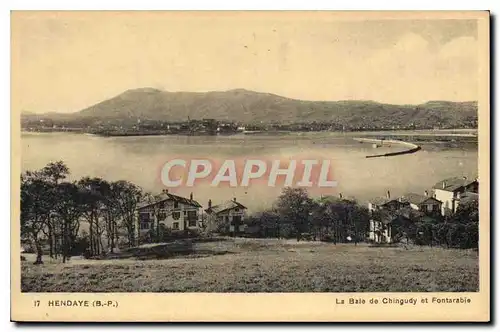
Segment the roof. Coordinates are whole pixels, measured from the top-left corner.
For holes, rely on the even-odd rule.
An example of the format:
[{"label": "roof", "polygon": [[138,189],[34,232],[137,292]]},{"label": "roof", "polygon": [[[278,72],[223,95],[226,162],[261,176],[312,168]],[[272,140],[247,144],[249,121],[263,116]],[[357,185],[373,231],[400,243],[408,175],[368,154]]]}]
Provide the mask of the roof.
[{"label": "roof", "polygon": [[386,197],[377,197],[373,199],[369,202],[375,205],[381,206],[393,201],[397,201],[397,199],[389,199]]},{"label": "roof", "polygon": [[421,217],[425,214],[421,213],[423,212],[417,211],[408,206],[399,209],[395,211],[383,211],[381,214],[381,220],[384,224],[388,224],[394,222],[394,221],[402,218],[405,220],[411,221],[412,219],[417,217]]},{"label": "roof", "polygon": [[432,200],[440,203],[441,202],[432,197],[424,195],[413,193],[407,193],[401,197],[401,200],[404,201],[411,203],[411,204],[420,205],[427,201],[428,200]]},{"label": "roof", "polygon": [[[454,178],[450,178],[442,180],[437,183],[433,186],[433,189],[439,189],[453,192],[458,190],[462,187],[467,186],[477,181],[476,179],[469,179],[465,178],[453,177]],[[444,182],[444,187],[443,185]]]},{"label": "roof", "polygon": [[215,213],[217,214],[231,209],[238,208],[243,209],[247,209],[247,208],[238,202],[234,200],[230,200],[218,205],[213,206],[204,210],[208,213]]},{"label": "roof", "polygon": [[175,201],[185,205],[190,205],[192,206],[201,208],[201,206],[197,201],[187,198],[172,194],[168,193],[161,193],[161,194],[154,196],[155,200],[154,202],[147,201],[143,202],[138,205],[138,209],[144,208],[164,201],[171,200],[175,202]]}]

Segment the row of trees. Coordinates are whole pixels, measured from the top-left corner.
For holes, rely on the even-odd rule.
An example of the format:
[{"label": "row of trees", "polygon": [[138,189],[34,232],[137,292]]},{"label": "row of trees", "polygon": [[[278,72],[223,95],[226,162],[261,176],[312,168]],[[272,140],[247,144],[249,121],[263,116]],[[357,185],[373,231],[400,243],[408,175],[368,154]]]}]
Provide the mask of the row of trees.
[{"label": "row of trees", "polygon": [[[91,256],[99,254],[106,250],[113,250],[120,238],[119,233],[125,234],[126,241],[131,247],[134,243],[134,214],[137,204],[146,196],[141,188],[127,181],[109,182],[100,178],[93,178],[85,177],[73,182],[65,181],[70,173],[68,167],[61,161],[50,163],[39,171],[27,171],[21,175],[21,238],[26,242],[34,244],[37,255],[36,263],[42,264],[43,244],[48,243],[50,257],[56,258],[61,255],[64,263],[80,245],[82,241],[86,243],[87,254]],[[89,226],[88,233],[84,232],[85,239],[81,239],[80,225],[82,221],[86,221]],[[106,240],[105,245],[102,238]]]},{"label": "row of trees", "polygon": [[[296,237],[298,241],[303,238],[308,238],[336,243],[343,242],[352,242],[357,243],[366,240],[369,230],[370,218],[377,218],[377,215],[371,215],[366,207],[359,205],[355,200],[328,196],[316,200],[308,196],[307,191],[301,188],[285,188],[275,203],[273,208],[251,216],[247,221],[251,235],[263,237],[289,238]],[[418,213],[395,220],[384,227],[391,227],[392,242],[405,242],[419,245],[440,246],[451,248],[477,248],[479,237],[479,224],[478,201],[474,200],[469,202],[460,204],[455,214],[445,217],[435,215],[430,218],[424,214]]]},{"label": "row of trees", "polygon": [[438,246],[443,246],[449,248],[478,248],[479,234],[479,224],[478,201],[474,200],[459,205],[455,214],[446,217],[434,219],[433,221],[427,220],[425,221],[420,218],[410,219],[405,222],[397,223],[392,226],[393,241],[398,242],[400,241],[409,242],[419,245]]},{"label": "row of trees", "polygon": [[302,188],[284,188],[273,208],[250,217],[247,222],[250,229],[255,229],[256,236],[286,238],[294,237],[299,241],[305,238],[316,240],[330,241],[335,243],[342,242],[352,242],[357,243],[364,240],[369,227],[369,216],[367,208],[358,204],[355,200],[329,196],[316,199],[311,198],[306,190]]},{"label": "row of trees", "polygon": [[[48,254],[55,258],[62,256],[63,262],[73,255],[85,249],[87,256],[93,256],[112,251],[118,245],[136,246],[135,227],[135,212],[139,203],[143,201],[156,202],[159,198],[143,191],[140,187],[127,181],[110,182],[100,178],[84,177],[77,181],[68,181],[69,169],[61,160],[47,165],[38,171],[27,171],[21,175],[21,239],[33,245],[37,254],[36,264],[42,263],[43,247],[48,245]],[[284,188],[277,200],[272,208],[247,218],[248,229],[253,230],[252,236],[303,239],[309,238],[337,243],[364,241],[369,230],[370,215],[367,208],[358,204],[355,200],[333,197],[311,198],[304,188]],[[391,224],[394,241],[408,240],[420,245],[440,245],[464,248],[477,247],[479,222],[477,201],[466,204],[461,204],[457,212],[438,223],[419,220]],[[164,212],[158,205],[152,205],[157,222],[149,233],[152,241],[161,241],[164,235],[159,223]],[[81,231],[81,222],[88,223],[88,230]]]}]

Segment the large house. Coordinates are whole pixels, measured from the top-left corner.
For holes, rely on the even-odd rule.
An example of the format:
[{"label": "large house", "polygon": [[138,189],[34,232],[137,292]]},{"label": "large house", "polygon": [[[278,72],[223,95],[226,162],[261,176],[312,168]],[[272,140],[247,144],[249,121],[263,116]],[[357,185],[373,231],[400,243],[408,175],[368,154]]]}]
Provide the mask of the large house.
[{"label": "large house", "polygon": [[221,231],[228,232],[235,234],[245,231],[246,225],[244,222],[247,208],[235,199],[213,206],[210,199],[208,203],[208,207],[205,211],[207,215],[206,224],[208,231]]},{"label": "large house", "polygon": [[433,215],[435,216],[440,214],[441,210],[442,202],[436,199],[435,197],[429,196],[428,191],[424,191],[424,195],[413,193],[408,193],[403,195],[400,199],[401,202],[408,202],[411,208],[414,210],[420,211],[427,215]]},{"label": "large house", "polygon": [[400,208],[405,203],[401,202],[398,198],[391,198],[390,191],[387,191],[387,195],[384,197],[377,197],[370,201],[368,205],[369,212],[370,211],[374,211],[382,209],[386,209],[393,210]]},{"label": "large house", "polygon": [[197,201],[193,200],[192,194],[187,198],[175,195],[168,192],[168,190],[164,190],[163,192],[152,199],[144,202],[140,204],[136,211],[136,237],[140,238],[148,233],[154,228],[158,220],[160,225],[173,230],[196,229],[201,227],[200,216],[201,205]]},{"label": "large house", "polygon": [[370,216],[369,239],[378,243],[388,243],[392,242],[392,237],[391,224],[401,219],[399,214],[396,212],[410,205],[409,203],[396,198],[391,198],[389,190],[386,197],[378,197],[372,200],[368,204],[368,208]]},{"label": "large house", "polygon": [[379,197],[369,202],[368,207],[370,214],[370,222],[369,239],[378,243],[389,243],[394,240],[395,230],[397,226],[402,225],[406,222],[412,222],[416,220],[428,222],[434,222],[442,216],[445,216],[456,212],[458,206],[467,202],[474,201],[478,201],[478,182],[477,178],[472,180],[465,177],[461,178],[455,177],[440,181],[433,186],[433,195],[429,195],[428,191],[424,191],[424,195],[413,193],[406,194],[396,199],[391,199],[389,191],[386,197]]},{"label": "large house", "polygon": [[440,215],[442,203],[434,197],[430,196],[426,190],[423,195],[412,193],[408,193],[398,198],[390,199],[390,192],[387,193],[387,197],[381,197],[373,199],[368,205],[370,216],[369,239],[377,243],[392,243],[396,234],[396,229],[408,223],[414,222],[416,220],[433,220]]},{"label": "large house", "polygon": [[435,198],[442,202],[441,214],[445,216],[456,212],[458,206],[463,196],[474,197],[478,192],[478,179],[473,179],[454,177],[455,178],[450,178],[440,181],[433,186]]}]

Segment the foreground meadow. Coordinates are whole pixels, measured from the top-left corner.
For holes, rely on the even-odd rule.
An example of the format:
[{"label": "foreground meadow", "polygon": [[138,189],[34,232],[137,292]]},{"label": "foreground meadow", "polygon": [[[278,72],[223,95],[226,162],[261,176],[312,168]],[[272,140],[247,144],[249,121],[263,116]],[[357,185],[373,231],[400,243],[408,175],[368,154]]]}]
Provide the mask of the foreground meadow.
[{"label": "foreground meadow", "polygon": [[89,260],[74,258],[65,264],[46,258],[44,265],[32,265],[33,258],[28,256],[22,263],[21,288],[23,292],[411,292],[453,292],[478,291],[478,252],[471,250],[458,250],[423,247],[372,247],[367,245],[341,244],[337,245],[318,242],[297,242],[293,240],[259,239],[217,239],[210,242],[188,242],[153,245],[130,249],[101,260]]}]

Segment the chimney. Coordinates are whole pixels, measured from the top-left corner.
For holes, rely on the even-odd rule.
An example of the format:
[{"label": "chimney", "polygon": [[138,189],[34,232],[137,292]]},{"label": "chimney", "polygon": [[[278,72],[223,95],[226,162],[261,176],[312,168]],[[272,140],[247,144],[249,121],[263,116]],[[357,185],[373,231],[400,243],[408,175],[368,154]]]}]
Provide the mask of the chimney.
[{"label": "chimney", "polygon": [[192,202],[193,198],[193,194],[191,191],[190,195],[190,199]]},{"label": "chimney", "polygon": [[443,181],[442,185],[442,189],[445,189],[446,187],[446,181]]},{"label": "chimney", "polygon": [[167,194],[168,194],[169,190],[168,192],[168,189],[164,189],[163,188],[162,193]]},{"label": "chimney", "polygon": [[233,202],[236,202],[236,197],[233,197]]},{"label": "chimney", "polygon": [[343,199],[343,194],[341,193],[339,193],[339,198],[342,199]]},{"label": "chimney", "polygon": [[388,189],[387,194],[387,199],[390,199],[390,192]]},{"label": "chimney", "polygon": [[211,208],[212,206],[212,202],[210,198],[208,201],[208,208]]},{"label": "chimney", "polygon": [[427,198],[428,194],[428,191],[426,190],[425,189],[424,194]]}]

